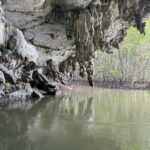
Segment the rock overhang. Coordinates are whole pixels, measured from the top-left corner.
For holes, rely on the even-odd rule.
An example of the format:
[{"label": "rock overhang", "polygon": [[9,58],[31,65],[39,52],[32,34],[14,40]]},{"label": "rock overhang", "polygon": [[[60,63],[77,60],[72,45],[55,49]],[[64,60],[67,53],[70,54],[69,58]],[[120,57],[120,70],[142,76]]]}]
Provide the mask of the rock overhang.
[{"label": "rock overhang", "polygon": [[50,0],[51,4],[55,6],[59,6],[67,9],[78,9],[87,7],[93,0]]},{"label": "rock overhang", "polygon": [[[28,50],[24,53],[30,53],[29,49],[34,45],[39,55],[37,60],[40,61],[43,66],[43,73],[49,77],[49,72],[53,72],[53,77],[59,80],[62,78],[58,75],[61,73],[68,73],[72,76],[75,69],[75,64],[78,63],[80,67],[80,74],[83,78],[85,72],[87,76],[90,84],[93,85],[92,81],[94,72],[94,54],[96,50],[104,51],[108,53],[112,53],[112,48],[119,48],[118,44],[121,42],[126,34],[127,29],[132,25],[135,25],[141,33],[144,33],[144,28],[143,19],[150,11],[150,0],[128,0],[130,1],[124,0],[74,0],[26,0],[22,1],[14,0],[6,0],[8,1],[2,5],[5,7],[5,18],[12,22],[14,26],[20,29],[23,33],[20,32],[22,39],[27,41],[30,43],[27,47]],[[52,59],[55,61],[49,66],[45,66],[46,62]],[[3,37],[4,29],[0,31],[2,36]],[[18,44],[18,51],[22,47]],[[5,62],[2,62],[5,66],[9,68]],[[23,62],[19,58],[19,61],[14,63]],[[3,39],[0,42],[4,43]],[[25,51],[27,49],[23,46]],[[4,26],[2,22],[2,28]],[[12,71],[16,72],[15,69]],[[23,36],[23,35],[25,36],[25,40]],[[7,46],[4,48],[8,48]],[[46,69],[46,73],[44,72]],[[26,42],[23,43],[27,44]]]}]

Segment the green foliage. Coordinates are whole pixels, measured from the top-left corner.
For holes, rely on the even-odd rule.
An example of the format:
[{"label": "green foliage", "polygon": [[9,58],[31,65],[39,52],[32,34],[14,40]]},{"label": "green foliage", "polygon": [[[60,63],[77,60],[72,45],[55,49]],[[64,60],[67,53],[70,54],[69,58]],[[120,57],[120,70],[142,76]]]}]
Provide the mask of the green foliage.
[{"label": "green foliage", "polygon": [[145,32],[146,30],[146,35],[140,34],[135,27],[130,27],[124,40],[124,42],[120,44],[120,50],[114,50],[114,54],[110,55],[106,54],[107,53],[98,52],[98,56],[96,62],[96,74],[95,78],[101,80],[106,79],[110,80],[117,79],[121,79],[125,81],[150,81],[150,32],[150,20],[146,20],[146,27]]},{"label": "green foliage", "polygon": [[146,35],[140,34],[137,30],[136,28],[132,27],[131,26],[127,33],[127,35],[124,40],[124,42],[119,46],[121,46],[121,50],[125,52],[132,52],[130,53],[135,54],[137,51],[139,55],[139,48],[142,47],[150,46],[150,20],[148,20],[147,22],[146,20],[146,25],[145,32],[146,30]]}]

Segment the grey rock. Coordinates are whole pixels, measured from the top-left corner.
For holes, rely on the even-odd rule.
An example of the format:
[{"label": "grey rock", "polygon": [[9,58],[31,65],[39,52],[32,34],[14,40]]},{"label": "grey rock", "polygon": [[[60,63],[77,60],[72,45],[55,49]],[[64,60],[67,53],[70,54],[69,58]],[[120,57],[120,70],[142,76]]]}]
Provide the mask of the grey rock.
[{"label": "grey rock", "polygon": [[34,98],[39,98],[37,99],[41,98],[40,99],[44,97],[39,91],[35,90],[33,90],[32,94],[31,92],[31,97]]},{"label": "grey rock", "polygon": [[54,5],[64,7],[68,9],[83,8],[87,7],[92,1],[93,0],[51,0],[51,4]]},{"label": "grey rock", "polygon": [[0,47],[4,47],[5,45],[5,25],[2,21],[2,19],[0,19]]},{"label": "grey rock", "polygon": [[4,75],[2,71],[0,71],[0,84],[4,84],[6,81]]}]

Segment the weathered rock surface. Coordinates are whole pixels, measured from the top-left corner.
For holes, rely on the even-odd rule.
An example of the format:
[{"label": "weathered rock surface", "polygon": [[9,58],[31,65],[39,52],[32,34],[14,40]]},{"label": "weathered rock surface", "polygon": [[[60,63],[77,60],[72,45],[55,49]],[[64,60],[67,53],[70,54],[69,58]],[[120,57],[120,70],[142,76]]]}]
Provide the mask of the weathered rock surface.
[{"label": "weathered rock surface", "polygon": [[[40,78],[38,78],[38,76],[42,76],[42,72],[41,75],[38,70],[37,71],[37,78],[32,79],[32,73],[35,69],[40,68],[38,65],[38,59],[39,57],[37,49],[34,45],[30,43],[25,40],[24,36],[21,30],[20,30],[13,25],[8,20],[4,18],[2,9],[0,9],[1,10],[0,15],[0,66],[0,94],[1,102],[5,101],[6,102],[10,100],[14,102],[20,99],[36,98],[40,98],[44,95],[38,91],[39,87],[38,88],[39,83],[43,82],[42,86],[47,86],[48,84],[50,85],[49,81],[45,82]],[[48,88],[43,90],[45,95],[46,94],[51,95],[56,95],[57,91],[56,86],[52,86],[54,87]],[[30,83],[33,79],[35,83],[34,88]],[[51,94],[50,91],[54,91]],[[45,76],[45,80],[47,79]]]},{"label": "weathered rock surface", "polygon": [[[0,81],[2,84],[9,83],[10,85],[8,92],[14,92],[14,90],[24,90],[25,87],[19,85],[30,83],[30,88],[33,87],[40,89],[39,86],[44,87],[45,91],[49,93],[49,86],[51,84],[50,80],[53,82],[60,82],[64,84],[63,76],[66,74],[72,76],[76,68],[76,64],[78,64],[80,69],[80,75],[83,77],[87,76],[90,85],[93,86],[94,63],[95,51],[100,50],[108,53],[112,53],[113,48],[119,48],[119,43],[122,42],[127,30],[131,26],[136,26],[141,33],[145,34],[143,18],[147,17],[150,12],[150,0],[1,0],[3,9],[0,6],[0,72]],[[36,79],[33,79],[32,73],[37,70]],[[4,96],[6,92],[4,87]],[[51,91],[55,90],[55,86]]]},{"label": "weathered rock surface", "polygon": [[51,0],[51,4],[55,6],[58,6],[63,7],[69,9],[75,9],[84,8],[88,6],[92,1],[93,0]]}]

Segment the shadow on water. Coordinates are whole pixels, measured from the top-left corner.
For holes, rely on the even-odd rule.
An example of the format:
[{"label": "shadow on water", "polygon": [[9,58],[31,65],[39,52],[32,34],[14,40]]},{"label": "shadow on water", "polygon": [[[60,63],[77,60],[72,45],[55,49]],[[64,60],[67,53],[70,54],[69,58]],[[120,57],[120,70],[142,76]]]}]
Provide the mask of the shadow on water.
[{"label": "shadow on water", "polygon": [[81,88],[78,87],[73,93],[69,93],[65,96],[61,97],[48,97],[35,103],[29,103],[25,105],[27,106],[22,108],[16,107],[9,107],[12,109],[0,110],[0,150],[50,150],[48,149],[57,150],[92,150],[132,150],[150,150],[149,140],[150,142],[150,100],[149,102],[150,94],[146,91],[127,91],[111,90],[94,88],[92,89],[87,87]]}]

